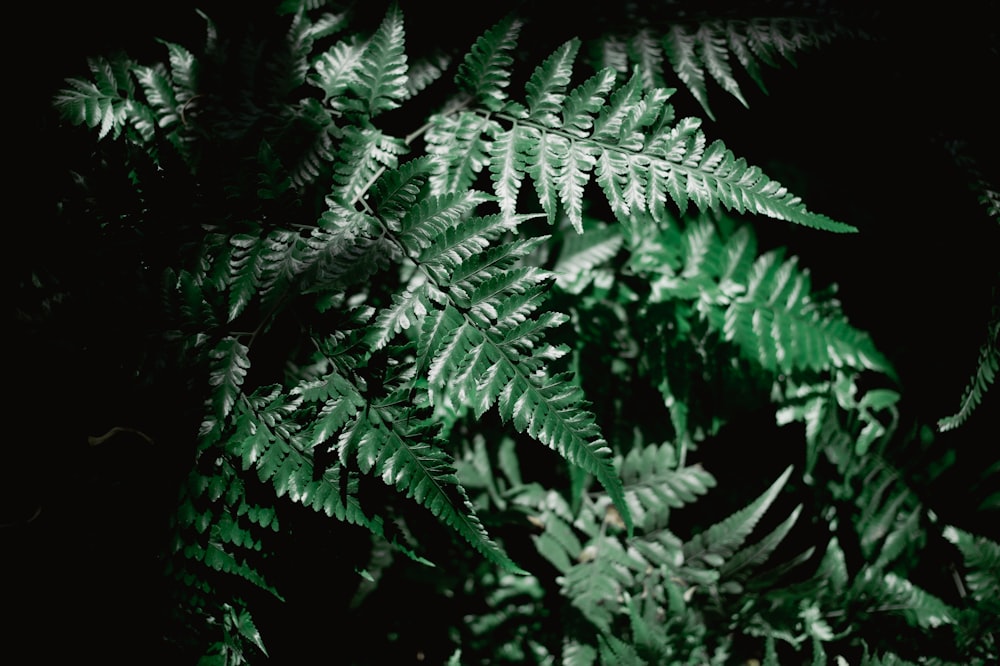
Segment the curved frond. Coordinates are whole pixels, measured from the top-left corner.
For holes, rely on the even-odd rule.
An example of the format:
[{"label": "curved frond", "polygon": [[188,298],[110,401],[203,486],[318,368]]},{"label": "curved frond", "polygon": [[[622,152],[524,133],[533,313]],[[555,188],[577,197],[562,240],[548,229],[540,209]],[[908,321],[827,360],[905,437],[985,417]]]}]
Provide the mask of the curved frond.
[{"label": "curved frond", "polygon": [[750,504],[722,521],[711,526],[685,543],[683,549],[686,566],[699,567],[707,566],[713,567],[722,565],[733,556],[763,516],[786,483],[793,467],[789,466],[765,492]]},{"label": "curved frond", "polygon": [[978,603],[987,603],[1000,610],[1000,544],[984,537],[978,536],[952,526],[944,528],[943,536],[954,544],[962,554],[965,566],[964,579],[971,597]]},{"label": "curved frond", "polygon": [[656,529],[668,524],[669,510],[694,502],[717,484],[713,476],[700,467],[679,467],[674,448],[670,443],[633,448],[621,461],[620,474],[625,490],[626,500],[636,522],[646,530]]},{"label": "curved frond", "polygon": [[388,10],[381,24],[366,47],[349,88],[353,90],[364,105],[362,109],[370,117],[398,107],[401,100],[405,99],[410,95],[407,86],[407,61],[404,44],[405,36],[402,14],[397,5],[393,3]]},{"label": "curved frond", "polygon": [[455,83],[491,111],[500,111],[506,99],[505,89],[510,83],[510,66],[513,62],[510,52],[514,49],[522,24],[520,20],[509,15],[497,23],[476,40],[471,49],[465,56],[456,73]]},{"label": "curved frond", "polygon": [[580,46],[578,38],[566,42],[535,69],[525,86],[528,118],[546,127],[558,127],[560,122],[557,116],[562,109],[566,95],[565,91],[570,82],[575,58]]},{"label": "curved frond", "polygon": [[407,415],[397,415],[391,422],[378,415],[378,411],[368,411],[368,418],[357,420],[341,434],[337,446],[341,463],[356,458],[362,472],[376,474],[388,485],[393,486],[429,510],[444,523],[457,532],[482,554],[496,564],[514,572],[523,572],[486,533],[455,474],[453,461],[448,454],[429,441],[425,433],[419,432],[421,423],[409,424]]},{"label": "curved frond", "polygon": [[212,398],[216,418],[221,420],[226,418],[230,413],[239,395],[244,380],[250,365],[248,353],[248,348],[233,337],[226,337],[217,344],[210,354],[212,362],[212,369],[209,376],[209,384],[213,387]]},{"label": "curved frond", "polygon": [[995,380],[1000,368],[1000,307],[994,309],[994,315],[987,328],[987,342],[980,348],[978,363],[975,373],[963,393],[959,409],[952,415],[939,419],[937,426],[939,431],[944,432],[961,426],[981,402],[983,397]]}]

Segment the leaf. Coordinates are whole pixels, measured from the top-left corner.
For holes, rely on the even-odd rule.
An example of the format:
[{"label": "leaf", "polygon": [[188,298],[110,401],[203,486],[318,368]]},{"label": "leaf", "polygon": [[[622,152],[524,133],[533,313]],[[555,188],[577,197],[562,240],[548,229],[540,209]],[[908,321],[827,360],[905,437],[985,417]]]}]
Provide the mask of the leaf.
[{"label": "leaf", "polygon": [[382,22],[365,49],[354,77],[348,84],[348,88],[355,92],[364,104],[364,111],[370,116],[375,116],[385,111],[398,108],[400,101],[408,97],[407,82],[407,60],[404,47],[405,35],[402,13],[394,2],[388,9]]},{"label": "leaf", "polygon": [[238,396],[250,365],[247,347],[234,338],[227,336],[218,342],[210,354],[211,364],[211,369],[209,377],[209,385],[213,387],[212,396],[212,402],[216,417],[224,420],[231,412]]},{"label": "leaf", "polygon": [[535,69],[525,86],[528,117],[546,127],[557,127],[561,124],[558,116],[565,98],[565,90],[571,79],[573,62],[580,47],[580,40],[575,38],[566,42]]},{"label": "leaf", "polygon": [[718,566],[731,558],[749,535],[786,483],[793,467],[789,466],[767,490],[749,505],[703,531],[684,544],[683,550],[686,564],[693,566]]},{"label": "leaf", "polygon": [[492,111],[500,111],[507,96],[504,90],[510,83],[510,75],[509,66],[514,62],[509,54],[514,48],[522,23],[511,14],[497,23],[476,40],[471,49],[464,57],[456,72],[455,83]]},{"label": "leaf", "polygon": [[457,532],[490,561],[512,572],[524,573],[487,534],[456,476],[453,461],[447,453],[422,438],[413,437],[403,429],[407,426],[382,427],[363,421],[354,430],[361,428],[363,435],[341,438],[340,460],[357,454],[361,470],[380,476],[384,482],[430,510],[432,514]]},{"label": "leaf", "polygon": [[993,384],[1000,369],[1000,307],[996,307],[991,321],[988,326],[987,341],[980,349],[978,363],[975,373],[963,393],[959,409],[953,414],[938,420],[937,425],[939,431],[943,432],[954,429],[962,425],[980,403],[988,389]]}]

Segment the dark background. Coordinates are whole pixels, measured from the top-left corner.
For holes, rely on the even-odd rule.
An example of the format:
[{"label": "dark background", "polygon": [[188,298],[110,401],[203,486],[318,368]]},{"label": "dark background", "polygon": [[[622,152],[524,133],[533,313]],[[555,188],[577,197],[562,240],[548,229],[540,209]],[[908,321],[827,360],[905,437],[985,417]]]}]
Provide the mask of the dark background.
[{"label": "dark background", "polygon": [[[998,221],[988,218],[944,144],[960,140],[996,188],[1000,148],[995,131],[998,54],[996,1],[893,9],[891,3],[811,3],[858,20],[881,40],[844,39],[798,56],[798,66],[764,71],[767,96],[747,80],[742,88],[751,106],[746,110],[711,82],[708,95],[717,120],[705,122],[705,132],[801,195],[813,210],[859,227],[860,234],[833,235],[764,219],[759,226],[763,244],[786,245],[812,270],[814,287],[837,282],[846,315],[896,364],[901,380],[903,423],[929,425],[954,411],[975,368],[998,281]],[[6,611],[22,621],[9,628],[13,637],[32,637],[34,654],[100,655],[117,645],[124,663],[156,663],[155,654],[128,652],[155,643],[157,611],[146,604],[158,594],[159,572],[149,555],[161,545],[150,514],[166,516],[173,504],[173,483],[186,461],[170,451],[169,438],[186,436],[187,414],[159,426],[155,451],[136,438],[117,440],[112,448],[88,449],[85,437],[162,412],[160,406],[145,404],[118,372],[103,365],[113,353],[117,331],[102,332],[106,318],[83,314],[67,329],[43,336],[16,328],[9,354],[15,399],[4,449],[4,523],[0,538],[11,559],[2,570]],[[86,75],[86,57],[120,49],[147,63],[166,55],[156,36],[190,46],[200,42],[205,25],[192,6],[201,7],[224,31],[244,24],[245,3],[171,3],[168,8],[117,1],[101,3],[22,7],[9,28],[25,40],[8,42],[7,126],[13,151],[7,201],[7,251],[18,291],[38,265],[58,272],[53,256],[85,266],[93,250],[48,231],[69,161],[77,159],[95,135],[59,125],[49,102],[65,77]],[[934,445],[956,451],[956,466],[933,490],[956,499],[956,513],[942,518],[985,533],[993,527],[964,511],[968,480],[997,459],[999,390],[995,387],[964,428],[938,437]],[[403,2],[409,40],[473,39],[501,13],[491,4],[478,5],[481,15],[468,16],[468,3],[438,2],[439,11],[423,10],[427,3]],[[577,12],[542,25],[553,47],[567,37],[604,30],[599,13]],[[682,115],[703,115],[683,89],[675,98]],[[540,22],[545,10],[557,15],[573,2],[535,5]],[[37,506],[44,497],[44,512],[30,525],[15,524]],[[742,12],[747,3],[713,3],[727,11]],[[262,21],[274,21],[263,3],[257,3]],[[40,239],[60,247],[55,253],[40,248]],[[465,14],[460,25],[442,19]]]}]

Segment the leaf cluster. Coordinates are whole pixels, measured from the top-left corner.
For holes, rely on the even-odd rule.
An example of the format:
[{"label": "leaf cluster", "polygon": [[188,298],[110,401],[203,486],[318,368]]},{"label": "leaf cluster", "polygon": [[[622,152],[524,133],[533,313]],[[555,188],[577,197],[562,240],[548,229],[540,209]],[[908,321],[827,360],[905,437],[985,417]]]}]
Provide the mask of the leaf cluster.
[{"label": "leaf cluster", "polygon": [[[795,225],[816,234],[856,232],[856,227],[810,210],[802,198],[731,150],[678,100],[682,88],[710,120],[709,81],[746,106],[740,70],[763,88],[762,69],[844,34],[840,25],[789,17],[640,21],[628,2],[622,30],[570,38],[538,54],[531,11],[501,15],[459,51],[411,48],[411,5],[389,2],[376,20],[337,2],[286,0],[276,8],[282,31],[230,41],[207,15],[200,48],[163,41],[165,60],[148,66],[123,55],[90,58],[87,75],[69,79],[54,101],[64,122],[90,128],[114,175],[128,182],[140,204],[116,221],[111,203],[92,222],[145,238],[182,199],[189,208],[172,233],[181,240],[142,275],[159,295],[155,368],[182,367],[188,409],[198,414],[164,557],[177,612],[167,641],[177,657],[221,664],[259,663],[269,655],[269,612],[296,593],[296,568],[343,582],[340,597],[310,614],[344,627],[344,608],[363,617],[363,640],[341,650],[346,662],[418,655],[444,663],[683,664],[853,660],[862,663],[988,663],[996,658],[1000,543],[939,518],[924,490],[952,466],[928,429],[901,422],[902,387],[891,357],[848,319],[832,288],[814,288],[810,272],[785,247],[766,248],[757,225]],[[795,439],[794,453],[735,486],[717,474],[721,442],[735,437],[757,463],[768,462],[767,445],[739,431],[743,419],[762,412],[774,423],[774,437]],[[941,432],[962,426],[993,384],[997,367],[995,315],[958,413],[939,422]],[[282,560],[291,540],[312,530],[352,545],[337,563]],[[946,588],[917,564],[930,547],[947,554],[957,588]],[[450,609],[424,645],[402,626],[438,604]],[[994,189],[976,172],[987,207]],[[996,511],[995,492],[979,508]],[[392,595],[410,596],[402,612]]]}]

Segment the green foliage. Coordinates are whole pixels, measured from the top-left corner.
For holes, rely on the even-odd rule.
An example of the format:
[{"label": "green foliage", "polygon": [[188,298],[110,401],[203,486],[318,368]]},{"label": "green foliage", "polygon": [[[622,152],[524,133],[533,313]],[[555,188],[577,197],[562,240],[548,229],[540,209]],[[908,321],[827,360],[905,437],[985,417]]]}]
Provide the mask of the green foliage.
[{"label": "green foliage", "polygon": [[[459,618],[438,617],[439,663],[640,664],[827,663],[903,664],[912,650],[947,644],[919,663],[986,663],[997,658],[1000,543],[940,521],[925,489],[952,465],[941,458],[919,479],[905,458],[921,444],[899,422],[904,395],[893,362],[786,248],[765,248],[758,225],[790,223],[816,234],[858,230],[821,213],[731,150],[685,111],[666,82],[675,76],[709,117],[708,80],[746,105],[735,63],[763,88],[760,69],[842,34],[839,25],[788,18],[714,19],[569,39],[543,52],[523,41],[531,14],[500,17],[456,53],[412,52],[408,20],[418,7],[393,3],[370,25],[335,3],[285,1],[277,8],[284,32],[234,50],[210,22],[202,49],[165,42],[165,61],[145,66],[125,56],[92,58],[87,77],[69,79],[54,101],[65,122],[92,128],[148,210],[185,196],[191,207],[178,223],[181,244],[153,279],[163,297],[160,367],[181,366],[200,423],[173,517],[167,572],[177,611],[168,642],[188,662],[238,664],[266,661],[269,629],[257,611],[284,600],[281,537],[323,525],[362,553],[344,570],[316,560],[289,565],[351,582],[339,613],[371,611],[363,661],[379,660],[400,633],[387,608],[411,623],[433,596],[472,599]],[[797,443],[796,456],[766,471],[742,470],[739,488],[720,481],[712,448],[729,437],[766,462],[769,445],[739,430],[743,418],[762,412]],[[959,412],[938,424],[943,431],[963,424],[995,378],[996,316]],[[919,563],[927,544],[949,549],[959,594],[927,586]],[[407,578],[432,582],[402,610],[384,600]]]}]

